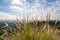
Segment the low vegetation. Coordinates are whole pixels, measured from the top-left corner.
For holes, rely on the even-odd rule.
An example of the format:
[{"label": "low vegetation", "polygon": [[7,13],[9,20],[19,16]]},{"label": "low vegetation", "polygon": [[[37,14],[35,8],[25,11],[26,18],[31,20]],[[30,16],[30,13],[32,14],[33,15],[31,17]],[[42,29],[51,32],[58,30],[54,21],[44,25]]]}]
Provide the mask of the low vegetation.
[{"label": "low vegetation", "polygon": [[[53,24],[53,26],[48,23],[50,22],[49,19],[47,19],[45,23],[40,23],[40,24],[36,21],[32,20],[34,21],[31,23],[30,23],[26,20],[24,18],[23,23],[19,23],[18,20],[17,18],[17,22],[15,22],[17,29],[18,30],[13,31],[9,33],[10,32],[6,32],[5,36],[7,33],[8,37],[5,37],[4,40],[60,40],[59,36],[60,38],[60,31],[59,33],[60,30],[57,29],[57,24],[56,26],[57,21],[56,21],[54,26]],[[50,17],[46,17],[48,18]]]},{"label": "low vegetation", "polygon": [[[31,23],[27,23],[26,21],[22,24],[17,23],[16,25],[18,30],[16,32],[12,32],[10,36],[9,35],[9,40],[60,40],[59,36],[58,35],[58,29],[53,27],[53,26],[50,25],[46,23],[42,23],[42,24],[38,26],[36,22]],[[55,25],[54,24],[54,26],[55,26]]]},{"label": "low vegetation", "polygon": [[3,40],[3,37],[2,36],[4,32],[4,30],[0,29],[0,40]]}]

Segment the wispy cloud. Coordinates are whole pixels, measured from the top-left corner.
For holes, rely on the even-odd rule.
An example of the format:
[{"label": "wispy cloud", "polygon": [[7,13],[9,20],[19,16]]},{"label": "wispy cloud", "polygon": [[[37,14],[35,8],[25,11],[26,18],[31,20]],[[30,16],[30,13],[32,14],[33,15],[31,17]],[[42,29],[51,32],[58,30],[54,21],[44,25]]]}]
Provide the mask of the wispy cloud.
[{"label": "wispy cloud", "polygon": [[15,15],[11,15],[7,13],[1,12],[0,13],[0,20],[3,19],[7,20],[6,19],[8,20],[9,19],[16,19],[16,16]]},{"label": "wispy cloud", "polygon": [[[12,1],[8,1],[10,2],[7,9],[9,9],[9,12],[14,14],[14,15],[18,14],[18,16],[23,16],[23,15],[27,16],[27,15],[31,16],[35,18],[37,16],[39,18],[41,18],[41,15],[43,15],[43,19],[47,18],[46,17],[46,14],[49,13],[51,14],[51,19],[55,19],[58,18],[59,20],[60,12],[60,0],[32,0],[34,1],[30,0],[10,0]],[[2,5],[2,4],[1,3],[1,5]],[[1,8],[1,7],[0,6],[0,8]],[[4,12],[4,11],[3,10],[3,12]]]}]

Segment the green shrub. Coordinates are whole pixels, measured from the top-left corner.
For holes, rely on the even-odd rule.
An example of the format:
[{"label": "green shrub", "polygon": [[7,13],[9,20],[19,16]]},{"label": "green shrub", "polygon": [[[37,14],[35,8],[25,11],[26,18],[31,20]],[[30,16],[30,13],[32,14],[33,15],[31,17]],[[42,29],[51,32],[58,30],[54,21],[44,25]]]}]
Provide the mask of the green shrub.
[{"label": "green shrub", "polygon": [[1,36],[4,32],[4,30],[0,29],[0,34]]},{"label": "green shrub", "polygon": [[3,40],[2,35],[4,32],[4,30],[0,29],[0,40]]}]

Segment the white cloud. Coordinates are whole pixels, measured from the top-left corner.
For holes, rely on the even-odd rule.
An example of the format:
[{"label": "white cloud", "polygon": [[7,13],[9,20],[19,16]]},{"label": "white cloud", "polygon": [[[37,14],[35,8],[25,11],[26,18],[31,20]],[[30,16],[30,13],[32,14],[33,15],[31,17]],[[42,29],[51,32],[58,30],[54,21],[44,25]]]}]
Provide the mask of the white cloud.
[{"label": "white cloud", "polygon": [[16,16],[15,15],[11,15],[7,13],[1,12],[0,13],[0,19],[4,19],[2,20],[7,19],[16,19]]},{"label": "white cloud", "polygon": [[26,10],[23,8],[18,7],[20,6],[10,6],[9,8],[12,10],[18,11],[18,12]]},{"label": "white cloud", "polygon": [[[55,2],[47,2],[47,0],[36,0],[31,5],[30,3],[26,2],[26,0],[24,0],[22,1],[22,0],[14,0],[11,2],[12,6],[10,6],[10,9],[14,11],[17,11],[17,12],[24,13],[24,14],[27,14],[28,13],[29,14],[30,13],[31,15],[29,15],[35,17],[38,16],[38,18],[41,18],[41,16],[43,12],[43,17],[45,19],[46,16],[47,14],[47,13],[50,13],[51,14],[51,19],[55,19],[58,18],[59,19],[60,13],[59,14],[57,14],[58,13],[57,10],[60,10],[60,1],[55,1]],[[20,5],[20,6],[17,6],[17,5]],[[16,4],[15,6],[14,4]],[[40,3],[39,2],[40,1]],[[48,4],[48,5],[47,5]],[[22,7],[21,7],[22,6]]]},{"label": "white cloud", "polygon": [[11,4],[19,4],[20,0],[12,0]]}]

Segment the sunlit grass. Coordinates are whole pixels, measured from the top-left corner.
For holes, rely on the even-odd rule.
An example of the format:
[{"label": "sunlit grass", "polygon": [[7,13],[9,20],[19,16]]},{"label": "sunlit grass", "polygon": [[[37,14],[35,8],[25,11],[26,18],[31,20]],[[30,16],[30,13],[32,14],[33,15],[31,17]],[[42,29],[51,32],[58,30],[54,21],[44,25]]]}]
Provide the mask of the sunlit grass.
[{"label": "sunlit grass", "polygon": [[[17,22],[15,22],[16,26],[18,30],[15,32],[10,33],[9,35],[10,35],[8,39],[9,40],[60,40],[60,38],[59,38],[57,33],[55,32],[57,32],[55,28],[56,24],[52,26],[50,25],[49,24],[50,19],[49,16],[47,16],[46,23],[43,23],[39,24],[39,25],[38,27],[38,22],[36,20],[35,22],[33,18],[32,17],[33,21],[32,23],[28,23],[25,19],[25,17],[22,24],[19,23],[17,18]],[[27,18],[27,20],[28,20],[28,19]]]},{"label": "sunlit grass", "polygon": [[[59,40],[57,34],[53,32],[55,32],[55,30],[53,28],[50,28],[48,29],[48,27],[47,24],[43,24],[43,26],[42,25],[38,27],[37,27],[38,25],[34,23],[33,24],[29,24],[25,22],[23,25],[22,24],[17,24],[18,29],[17,32],[16,32],[10,36],[10,39],[9,40]],[[46,27],[46,28],[43,28]],[[50,27],[50,25],[49,26]],[[49,31],[48,31],[49,30]]]}]

